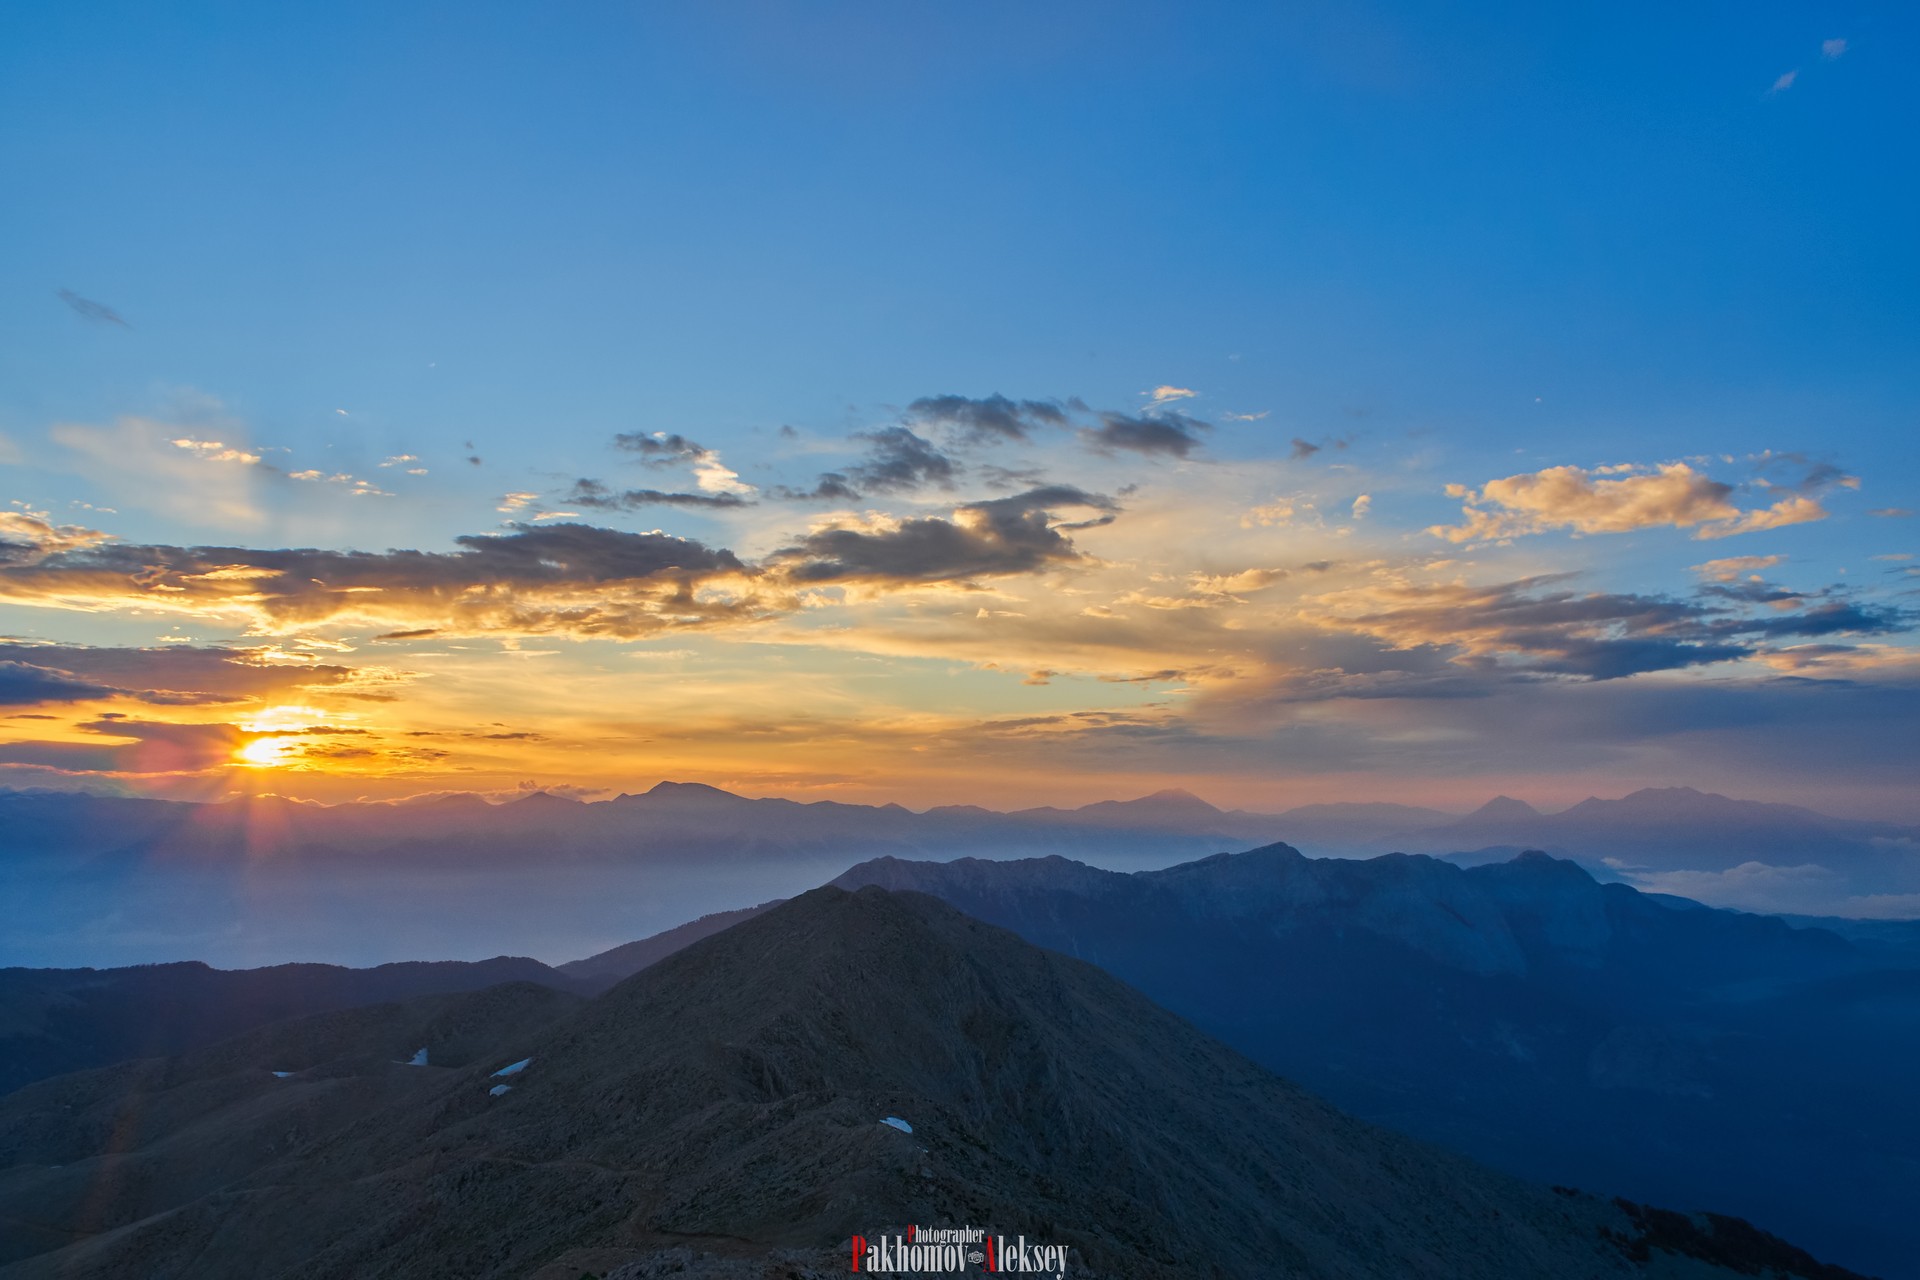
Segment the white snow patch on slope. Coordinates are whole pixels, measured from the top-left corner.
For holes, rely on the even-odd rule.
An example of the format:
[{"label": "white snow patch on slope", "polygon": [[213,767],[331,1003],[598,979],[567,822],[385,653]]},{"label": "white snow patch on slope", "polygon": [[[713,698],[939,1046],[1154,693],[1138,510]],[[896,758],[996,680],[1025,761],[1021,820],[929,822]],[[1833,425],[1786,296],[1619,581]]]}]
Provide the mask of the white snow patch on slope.
[{"label": "white snow patch on slope", "polygon": [[516,1074],[527,1068],[532,1061],[531,1057],[511,1064],[492,1074],[496,1077],[503,1077]]},{"label": "white snow patch on slope", "polygon": [[893,1127],[902,1132],[909,1134],[913,1132],[912,1126],[906,1120],[893,1116],[883,1117],[881,1123]]}]

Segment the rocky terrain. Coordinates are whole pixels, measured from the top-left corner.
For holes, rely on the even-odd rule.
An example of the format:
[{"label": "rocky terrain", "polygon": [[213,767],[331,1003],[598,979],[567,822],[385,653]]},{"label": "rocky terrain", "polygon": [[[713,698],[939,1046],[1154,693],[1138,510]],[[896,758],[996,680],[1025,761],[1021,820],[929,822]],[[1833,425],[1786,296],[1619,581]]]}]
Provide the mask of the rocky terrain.
[{"label": "rocky terrain", "polygon": [[521,1277],[816,1274],[852,1236],[911,1224],[979,1225],[1068,1246],[1074,1275],[1144,1277],[1567,1277],[1748,1275],[1743,1258],[1819,1280],[1846,1276],[1741,1223],[1638,1208],[1530,1185],[1346,1116],[1200,1033],[1088,964],[1044,951],[923,895],[829,888],[812,892],[678,951],[588,1002],[527,983],[281,1023],[188,1056],[48,1079],[0,1100],[0,1196],[6,1280],[141,1277]]},{"label": "rocky terrain", "polygon": [[1423,856],[1315,860],[1277,846],[1129,875],[1056,858],[934,863],[881,859],[850,870],[837,883],[925,891],[1041,945],[1091,961],[1265,1065],[1356,1114],[1544,1182],[1576,1184],[1655,1203],[1699,1204],[1749,1217],[1848,1265],[1912,1276],[1920,1242],[1907,1208],[1920,1196],[1920,1116],[1909,1074],[1920,1045],[1920,971],[1877,943],[1600,884],[1574,863],[1539,854],[1468,868]]}]

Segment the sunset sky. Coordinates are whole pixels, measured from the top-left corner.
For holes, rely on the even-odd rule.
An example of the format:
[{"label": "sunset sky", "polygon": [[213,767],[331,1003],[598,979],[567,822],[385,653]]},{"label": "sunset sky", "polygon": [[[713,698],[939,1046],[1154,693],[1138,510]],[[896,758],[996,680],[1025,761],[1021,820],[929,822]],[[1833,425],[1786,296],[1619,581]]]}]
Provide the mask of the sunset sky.
[{"label": "sunset sky", "polygon": [[763,795],[929,804],[1076,804],[1176,786],[1246,809],[1379,798],[1466,808],[1502,791],[1545,805],[1675,783],[1865,815],[1920,819],[1920,132],[1920,14],[1902,5],[1452,6],[1348,2],[1292,5],[559,4],[11,5],[0,32],[0,783],[204,798],[261,791],[325,800],[550,787],[604,795],[678,778]]}]

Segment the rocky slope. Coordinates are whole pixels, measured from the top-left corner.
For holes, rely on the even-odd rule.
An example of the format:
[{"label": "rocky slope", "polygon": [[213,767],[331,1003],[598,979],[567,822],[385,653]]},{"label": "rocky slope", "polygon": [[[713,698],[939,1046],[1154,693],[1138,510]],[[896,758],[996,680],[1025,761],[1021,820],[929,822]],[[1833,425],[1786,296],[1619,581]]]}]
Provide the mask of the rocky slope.
[{"label": "rocky slope", "polygon": [[[427,1028],[403,1007],[338,1038],[298,1023],[162,1067],[144,1084],[97,1072],[43,1082],[0,1102],[11,1280],[143,1276],[352,1278],[562,1276],[586,1272],[801,1275],[856,1235],[914,1224],[982,1226],[1070,1247],[1071,1274],[1140,1277],[1613,1277],[1741,1274],[1712,1260],[1735,1246],[1819,1280],[1843,1276],[1746,1227],[1671,1214],[1674,1222],[1582,1195],[1540,1189],[1350,1118],[1216,1043],[1091,966],[1041,950],[921,895],[820,889],[688,947],[570,1012],[563,997],[524,985],[460,998],[434,1015],[462,1028],[458,1062],[394,1065]],[[314,1095],[305,1126],[283,1123],[301,1089]],[[472,1014],[492,999],[500,1018]]]},{"label": "rocky slope", "polygon": [[1920,1241],[1904,1208],[1920,1196],[1920,1113],[1907,1077],[1920,1044],[1920,971],[1886,968],[1886,956],[1819,929],[1793,929],[1775,918],[1673,906],[1619,884],[1598,884],[1575,864],[1537,854],[1468,869],[1424,856],[1391,855],[1368,860],[1312,859],[1276,846],[1155,871],[1121,875],[1061,859],[924,863],[880,859],[850,870],[836,883],[928,892],[1041,945],[1094,962],[1248,1055],[1358,1114],[1542,1181],[1578,1184],[1641,1200],[1707,1205],[1764,1222],[1842,1263],[1912,1275]]}]

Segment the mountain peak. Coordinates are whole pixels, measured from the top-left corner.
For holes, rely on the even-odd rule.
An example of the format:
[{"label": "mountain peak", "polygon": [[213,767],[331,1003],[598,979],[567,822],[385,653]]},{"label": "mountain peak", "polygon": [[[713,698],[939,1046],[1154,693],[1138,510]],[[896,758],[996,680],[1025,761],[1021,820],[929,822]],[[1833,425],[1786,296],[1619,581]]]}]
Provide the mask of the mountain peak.
[{"label": "mountain peak", "polygon": [[1468,819],[1516,820],[1541,816],[1538,810],[1526,802],[1503,794],[1493,798],[1468,815]]},{"label": "mountain peak", "polygon": [[743,799],[740,795],[707,784],[662,780],[642,794],[646,797],[660,799],[694,800],[701,799],[733,801]]}]

